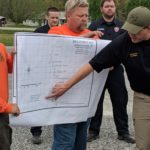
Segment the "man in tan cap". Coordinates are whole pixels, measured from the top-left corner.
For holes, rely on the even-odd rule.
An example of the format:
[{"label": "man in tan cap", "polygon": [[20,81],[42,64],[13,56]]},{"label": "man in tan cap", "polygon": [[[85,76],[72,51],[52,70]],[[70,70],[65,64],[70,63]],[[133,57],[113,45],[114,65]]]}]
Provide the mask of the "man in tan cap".
[{"label": "man in tan cap", "polygon": [[126,32],[115,39],[109,44],[100,52],[87,64],[80,68],[79,71],[74,74],[69,80],[62,84],[58,84],[54,86],[51,96],[47,96],[47,98],[55,97],[56,98],[62,95],[74,85],[95,70],[95,71],[99,72],[105,68],[109,68],[109,67],[118,65],[121,63],[123,64],[126,70],[129,81],[131,87],[134,91],[133,110],[133,116],[135,128],[135,133],[137,148],[140,150],[150,150],[150,11],[148,8],[140,6],[133,9],[129,13],[126,21],[122,28],[128,31]]}]

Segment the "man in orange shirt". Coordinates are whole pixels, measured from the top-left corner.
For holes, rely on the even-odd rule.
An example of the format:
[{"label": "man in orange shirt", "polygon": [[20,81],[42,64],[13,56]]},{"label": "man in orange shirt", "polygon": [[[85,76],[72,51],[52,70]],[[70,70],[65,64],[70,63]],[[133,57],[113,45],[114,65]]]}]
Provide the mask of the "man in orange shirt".
[{"label": "man in orange shirt", "polygon": [[9,125],[9,118],[8,114],[15,114],[13,115],[18,116],[20,112],[20,111],[17,105],[16,104],[8,103],[8,73],[10,73],[12,72],[13,60],[13,55],[15,54],[11,53],[12,54],[7,53],[6,49],[4,45],[0,43],[0,150],[10,150],[11,140],[12,135],[12,131]]},{"label": "man in orange shirt", "polygon": [[[51,34],[56,34],[73,36],[92,37],[98,36],[101,37],[101,32],[99,31],[91,31],[87,29],[86,30],[88,19],[88,2],[85,0],[68,0],[66,3],[65,7],[67,23],[64,24],[64,25],[51,28],[48,33]],[[52,146],[52,150],[86,150],[87,131],[88,123],[89,125],[89,120],[88,120],[85,122],[72,123],[64,124],[54,125],[54,141]]]},{"label": "man in orange shirt", "polygon": [[63,94],[77,83],[82,80],[92,72],[95,70],[99,73],[104,69],[109,67],[118,65],[123,64],[127,73],[128,78],[131,87],[134,92],[133,103],[133,115],[135,131],[136,143],[136,149],[141,150],[150,150],[150,92],[150,11],[148,8],[141,6],[135,8],[130,11],[124,24],[122,28],[128,31],[122,34],[105,47],[94,57],[86,64],[82,67],[68,80],[64,83],[55,85],[50,96],[47,96],[47,99],[52,97],[56,99]]}]

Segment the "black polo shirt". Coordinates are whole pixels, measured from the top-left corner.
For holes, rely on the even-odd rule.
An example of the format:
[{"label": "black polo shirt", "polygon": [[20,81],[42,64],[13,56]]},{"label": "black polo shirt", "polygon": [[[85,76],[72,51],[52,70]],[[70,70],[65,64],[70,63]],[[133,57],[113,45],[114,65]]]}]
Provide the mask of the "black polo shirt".
[{"label": "black polo shirt", "polygon": [[90,24],[89,29],[89,30],[94,31],[96,30],[99,31],[103,32],[104,34],[101,38],[101,39],[112,40],[114,39],[125,31],[126,30],[121,29],[121,28],[123,24],[120,20],[116,19],[115,19],[111,22],[106,22],[103,18],[99,18],[101,19],[98,19]]},{"label": "black polo shirt", "polygon": [[132,42],[127,32],[124,33],[115,39],[109,44],[100,52],[89,62],[95,71],[100,72],[102,69],[107,68],[112,66],[117,65],[121,63],[123,64],[126,70],[127,74],[131,87],[134,91],[140,92],[145,94],[150,95],[150,40],[137,43],[136,44],[132,43]]},{"label": "black polo shirt", "polygon": [[35,30],[34,32],[39,33],[49,33],[47,32],[51,29],[50,28],[48,24],[45,25],[40,27]]}]

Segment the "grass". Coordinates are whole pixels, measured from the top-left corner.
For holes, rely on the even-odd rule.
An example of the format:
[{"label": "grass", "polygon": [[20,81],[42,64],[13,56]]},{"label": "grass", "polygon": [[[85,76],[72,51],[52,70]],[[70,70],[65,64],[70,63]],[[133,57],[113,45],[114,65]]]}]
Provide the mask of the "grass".
[{"label": "grass", "polygon": [[0,35],[1,39],[0,37],[0,42],[6,45],[7,46],[12,46],[13,44],[13,34],[1,34],[0,32],[1,37]]},{"label": "grass", "polygon": [[5,26],[10,27],[23,28],[37,28],[35,27],[29,26],[21,24],[8,24]]},{"label": "grass", "polygon": [[13,46],[14,38],[15,31],[16,32],[28,32],[30,31],[25,31],[21,30],[23,31],[13,30],[0,30],[0,43],[2,43],[6,45],[7,46]]},{"label": "grass", "polygon": [[[7,28],[0,29],[0,43],[2,43],[6,45],[7,46],[13,46],[14,44],[13,45],[14,40],[14,36],[15,32],[31,32],[35,30],[33,29],[37,27],[33,27],[21,24],[17,24],[17,25],[13,23],[7,23],[5,27]],[[10,30],[6,27],[10,27],[15,28],[11,30],[10,28]],[[16,29],[17,27],[18,29],[18,30]]]}]

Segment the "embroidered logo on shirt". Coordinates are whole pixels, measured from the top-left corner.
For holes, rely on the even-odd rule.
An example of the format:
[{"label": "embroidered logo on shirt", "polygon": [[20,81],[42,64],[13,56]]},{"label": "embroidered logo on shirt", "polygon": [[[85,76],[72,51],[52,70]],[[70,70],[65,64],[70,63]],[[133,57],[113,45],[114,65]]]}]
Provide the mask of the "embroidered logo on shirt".
[{"label": "embroidered logo on shirt", "polygon": [[132,58],[133,57],[137,57],[138,55],[138,53],[136,52],[132,53],[131,53],[128,55]]},{"label": "embroidered logo on shirt", "polygon": [[3,62],[4,60],[4,58],[2,54],[0,52],[0,62]]},{"label": "embroidered logo on shirt", "polygon": [[117,32],[119,31],[119,27],[114,27],[114,31]]}]

